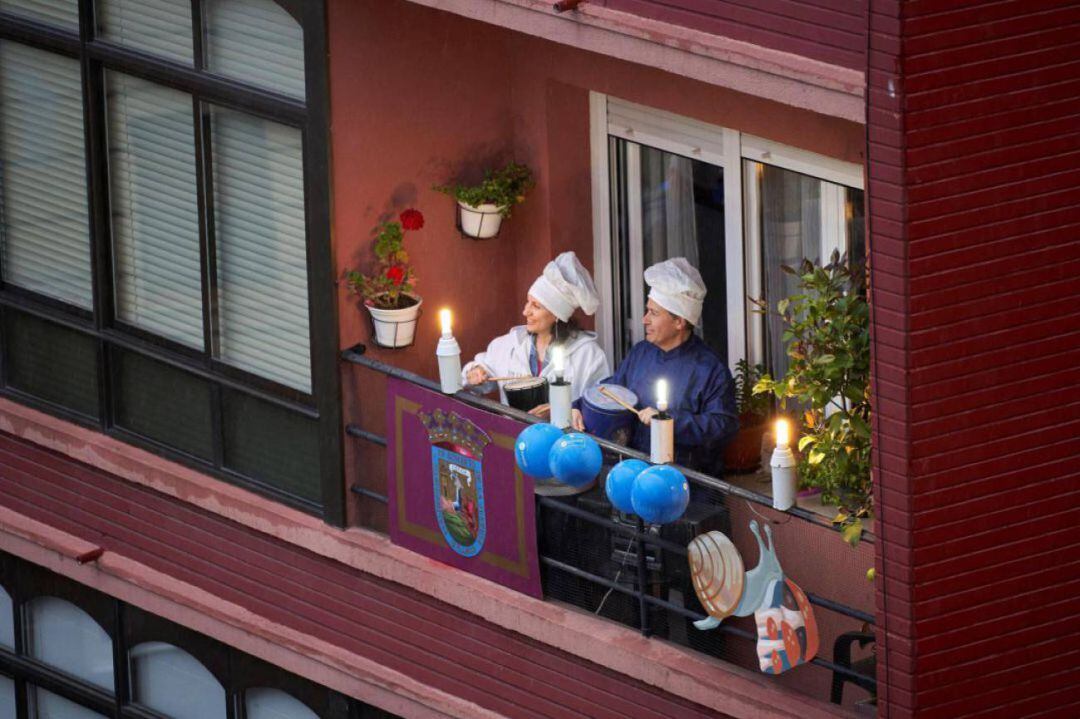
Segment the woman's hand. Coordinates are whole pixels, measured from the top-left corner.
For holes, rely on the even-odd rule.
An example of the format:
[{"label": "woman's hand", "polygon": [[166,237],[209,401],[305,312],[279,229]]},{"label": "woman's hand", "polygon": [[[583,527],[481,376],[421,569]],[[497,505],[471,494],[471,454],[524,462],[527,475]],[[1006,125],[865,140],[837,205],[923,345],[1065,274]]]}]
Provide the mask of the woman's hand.
[{"label": "woman's hand", "polygon": [[478,366],[470,370],[467,374],[466,380],[468,385],[472,386],[476,386],[484,384],[490,376],[486,370],[482,367]]},{"label": "woman's hand", "polygon": [[649,427],[652,417],[656,416],[660,412],[656,409],[651,407],[647,407],[639,411],[638,415],[641,422]]},{"label": "woman's hand", "polygon": [[542,419],[547,420],[550,418],[550,404],[542,404],[535,407],[527,413]]},{"label": "woman's hand", "polygon": [[571,425],[576,431],[583,432],[586,430],[583,419],[583,416],[579,409],[573,408],[572,410]]}]

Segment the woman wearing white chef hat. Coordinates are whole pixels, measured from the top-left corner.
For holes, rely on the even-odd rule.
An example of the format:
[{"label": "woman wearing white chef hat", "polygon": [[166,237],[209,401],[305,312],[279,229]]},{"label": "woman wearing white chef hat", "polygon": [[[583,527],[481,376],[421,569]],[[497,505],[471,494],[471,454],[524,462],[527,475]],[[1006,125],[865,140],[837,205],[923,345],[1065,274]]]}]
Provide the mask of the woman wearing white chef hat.
[{"label": "woman wearing white chef hat", "polygon": [[[473,391],[485,393],[495,390],[491,377],[542,377],[552,382],[555,378],[552,356],[552,348],[562,348],[564,366],[563,379],[572,384],[572,398],[577,399],[585,389],[610,373],[610,367],[594,333],[580,330],[571,318],[578,309],[591,316],[599,306],[599,297],[591,277],[573,252],[564,252],[546,265],[542,273],[529,289],[522,313],[526,324],[513,327],[508,333],[492,340],[487,349],[463,367],[463,383]],[[534,414],[546,417],[548,405],[542,404],[530,410]],[[505,382],[498,382],[502,402],[507,402]]]},{"label": "woman wearing white chef hat", "polygon": [[[721,471],[722,447],[737,433],[738,423],[732,376],[724,361],[694,333],[694,326],[700,321],[706,289],[698,270],[681,256],[650,266],[644,273],[645,283],[650,286],[644,323],[646,339],[633,346],[612,377],[601,381],[627,387],[639,397],[642,421],[636,427],[630,446],[648,454],[650,443],[649,419],[655,415],[657,379],[667,379],[669,391],[668,413],[674,418],[676,463],[714,473]],[[575,428],[584,430],[581,414],[575,409],[573,419]]]}]

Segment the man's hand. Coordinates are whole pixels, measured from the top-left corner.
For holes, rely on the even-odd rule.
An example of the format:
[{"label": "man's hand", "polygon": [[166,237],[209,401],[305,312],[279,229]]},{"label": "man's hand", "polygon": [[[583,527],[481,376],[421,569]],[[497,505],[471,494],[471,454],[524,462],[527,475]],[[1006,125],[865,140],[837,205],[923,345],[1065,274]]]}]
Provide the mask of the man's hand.
[{"label": "man's hand", "polygon": [[550,419],[550,404],[541,404],[528,411],[528,414],[532,415],[545,420]]},{"label": "man's hand", "polygon": [[583,432],[586,430],[583,419],[583,416],[579,409],[573,408],[572,410],[571,425],[575,431]]},{"label": "man's hand", "polygon": [[647,407],[639,411],[639,418],[641,422],[649,427],[652,417],[656,416],[660,412],[656,409],[651,407]]},{"label": "man's hand", "polygon": [[490,376],[486,370],[482,367],[478,366],[470,370],[467,374],[466,380],[468,385],[472,386],[476,386],[484,384]]}]

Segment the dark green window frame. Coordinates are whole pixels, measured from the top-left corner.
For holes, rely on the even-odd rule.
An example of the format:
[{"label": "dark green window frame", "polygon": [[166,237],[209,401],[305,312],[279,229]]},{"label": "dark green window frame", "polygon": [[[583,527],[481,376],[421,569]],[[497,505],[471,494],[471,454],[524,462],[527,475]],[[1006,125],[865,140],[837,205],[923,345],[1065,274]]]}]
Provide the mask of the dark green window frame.
[{"label": "dark green window frame", "polygon": [[[275,0],[303,27],[306,101],[210,73],[205,68],[206,29],[201,0],[191,0],[195,64],[190,67],[96,37],[95,0],[79,0],[79,32],[69,31],[0,11],[0,41],[14,42],[76,59],[81,66],[93,289],[92,312],[0,281],[0,395],[87,426],[316,515],[337,526],[345,526],[345,513],[336,296],[329,226],[329,160],[326,8],[323,1]],[[224,364],[214,357],[209,340],[204,351],[196,351],[117,320],[113,270],[105,107],[105,71],[116,71],[190,94],[194,103],[197,157],[210,157],[209,103],[300,129],[303,143],[303,169],[312,391],[305,393]],[[143,388],[122,392],[123,370],[136,366],[160,384],[144,388],[164,401],[187,402],[204,394],[209,397],[208,412],[188,413],[211,426],[193,428],[207,436],[191,437],[192,427],[174,421],[175,435],[161,417],[129,422],[130,408],[119,405]],[[213,248],[213,195],[202,161],[198,165],[200,245],[203,258],[203,304],[205,316],[216,296],[215,272],[207,267]],[[275,446],[273,431],[291,431],[308,426],[314,429],[297,445],[298,459],[283,468],[268,455],[261,463],[262,449]],[[225,417],[237,417],[237,406],[248,409],[246,432],[225,426]],[[311,480],[295,476],[303,464],[310,464]],[[226,437],[251,443],[242,447],[226,447]],[[211,323],[204,318],[204,330],[209,336]]]}]

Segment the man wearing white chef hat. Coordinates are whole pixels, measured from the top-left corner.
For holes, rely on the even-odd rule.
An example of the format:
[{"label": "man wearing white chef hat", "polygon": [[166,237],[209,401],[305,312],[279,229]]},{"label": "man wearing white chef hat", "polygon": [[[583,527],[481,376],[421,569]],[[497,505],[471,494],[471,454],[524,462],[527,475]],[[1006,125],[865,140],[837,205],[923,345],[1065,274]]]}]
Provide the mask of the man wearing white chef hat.
[{"label": "man wearing white chef hat", "polygon": [[[635,429],[631,444],[634,449],[648,453],[650,442],[649,422],[655,414],[657,380],[666,378],[668,385],[669,413],[674,419],[676,462],[685,466],[715,473],[722,471],[722,449],[739,429],[732,376],[724,361],[694,333],[694,326],[700,321],[706,289],[699,271],[682,256],[651,265],[644,273],[645,282],[650,287],[644,323],[646,339],[633,346],[614,374],[601,382],[626,386],[638,396],[642,420]],[[584,429],[580,412],[574,411],[575,428]]]},{"label": "man wearing white chef hat", "polygon": [[[550,349],[562,347],[564,366],[563,379],[571,384],[572,399],[577,399],[585,389],[610,372],[608,361],[593,332],[580,330],[572,318],[577,309],[591,316],[599,306],[599,297],[590,274],[582,265],[574,252],[564,252],[548,263],[529,289],[522,313],[526,324],[513,327],[508,333],[492,340],[487,349],[464,367],[462,373],[464,384],[474,391],[485,393],[495,390],[491,377],[544,377],[551,383],[555,378]],[[547,404],[533,408],[532,413],[545,417],[547,413]],[[502,402],[507,402],[504,382],[499,382]]]}]

